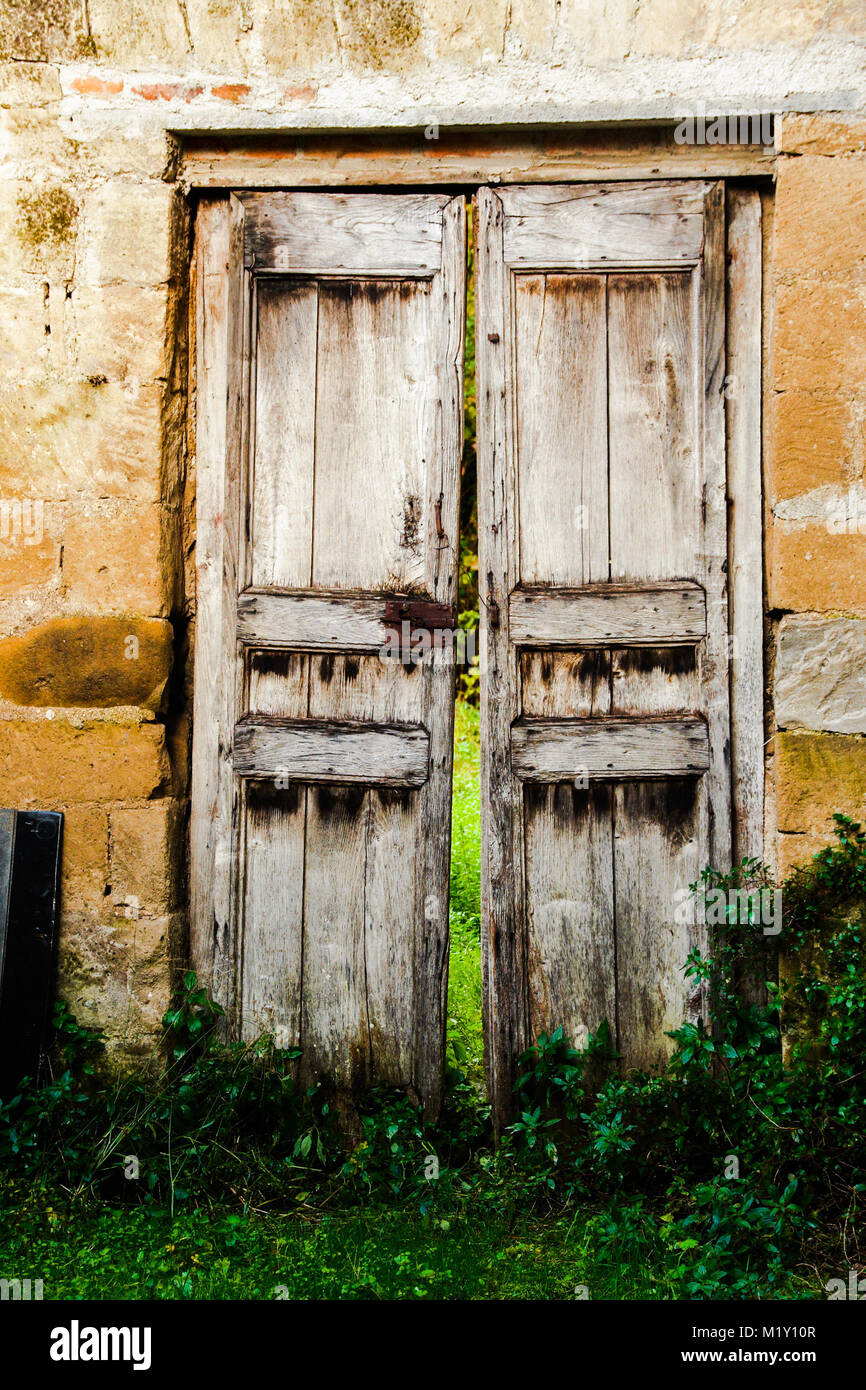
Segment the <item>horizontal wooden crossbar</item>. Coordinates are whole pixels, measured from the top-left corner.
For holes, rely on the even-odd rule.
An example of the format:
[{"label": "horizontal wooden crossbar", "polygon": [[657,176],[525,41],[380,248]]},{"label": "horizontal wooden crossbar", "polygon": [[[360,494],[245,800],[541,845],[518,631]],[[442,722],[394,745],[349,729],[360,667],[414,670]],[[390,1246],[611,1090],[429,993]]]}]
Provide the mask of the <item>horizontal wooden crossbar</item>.
[{"label": "horizontal wooden crossbar", "polygon": [[702,587],[696,583],[681,582],[676,584],[638,585],[597,584],[574,589],[530,588],[515,589],[511,594],[509,611],[511,640],[518,645],[534,647],[599,646],[612,644],[655,645],[667,643],[696,643],[706,636],[706,596]]},{"label": "horizontal wooden crossbar", "polygon": [[330,276],[353,275],[396,277],[427,277],[440,270],[442,254],[442,209],[449,200],[448,194],[319,193],[277,192],[239,194],[244,206],[244,262],[257,271]]},{"label": "horizontal wooden crossbar", "polygon": [[314,720],[292,720],[275,717],[245,717],[234,727],[234,771],[241,776],[255,778],[285,778],[289,781],[419,787],[428,779],[429,735],[422,726],[368,724]]},{"label": "horizontal wooden crossbar", "polygon": [[308,650],[326,650],[378,651],[388,638],[384,598],[315,593],[309,594],[249,589],[241,593],[238,600],[237,639],[245,645],[258,648],[289,648]]},{"label": "horizontal wooden crossbar", "polygon": [[662,264],[687,266],[696,263],[702,254],[704,239],[704,202],[708,186],[698,181],[657,181],[642,189],[639,204],[629,185],[558,186],[525,184],[496,190],[504,208],[503,252],[506,264],[515,269],[563,269],[571,267]]},{"label": "horizontal wooden crossbar", "polygon": [[237,637],[243,645],[261,649],[293,649],[297,650],[375,652],[385,647],[394,636],[403,639],[418,630],[454,630],[456,620],[453,606],[429,600],[391,594],[352,595],[341,593],[312,593],[284,591],[277,589],[246,589],[238,598]]},{"label": "horizontal wooden crossbar", "polygon": [[512,767],[518,777],[531,782],[548,782],[586,778],[590,780],[637,780],[645,778],[674,778],[701,775],[709,769],[709,741],[706,724],[700,719],[638,719],[621,717],[559,720],[521,720],[512,727]]}]

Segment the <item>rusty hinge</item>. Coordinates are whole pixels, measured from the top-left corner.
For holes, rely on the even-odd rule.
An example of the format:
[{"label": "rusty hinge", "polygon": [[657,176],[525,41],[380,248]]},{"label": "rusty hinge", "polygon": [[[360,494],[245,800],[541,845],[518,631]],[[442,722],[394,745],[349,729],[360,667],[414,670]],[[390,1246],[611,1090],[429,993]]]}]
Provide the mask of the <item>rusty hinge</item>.
[{"label": "rusty hinge", "polygon": [[397,628],[398,632],[403,621],[410,624],[410,632],[417,630],[452,629],[456,628],[456,615],[454,606],[423,599],[394,598],[386,600],[384,618],[385,626]]},{"label": "rusty hinge", "polygon": [[495,591],[493,573],[489,571],[488,576],[488,595],[486,603],[487,615],[487,622],[490,629],[495,630],[499,628],[500,622],[500,612],[498,603],[495,597]]}]

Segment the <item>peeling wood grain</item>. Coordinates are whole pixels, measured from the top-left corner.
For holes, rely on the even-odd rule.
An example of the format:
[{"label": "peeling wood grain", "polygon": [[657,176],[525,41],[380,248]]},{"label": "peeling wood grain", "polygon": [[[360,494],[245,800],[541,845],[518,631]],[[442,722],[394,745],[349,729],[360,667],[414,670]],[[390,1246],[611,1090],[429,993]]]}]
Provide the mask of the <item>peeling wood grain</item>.
[{"label": "peeling wood grain", "polygon": [[217,136],[191,133],[185,136],[181,177],[186,188],[254,188],[382,186],[447,184],[452,185],[619,181],[774,176],[775,150],[762,144],[682,145],[674,140],[674,124],[601,125],[586,124],[505,131],[475,127],[462,129],[441,127],[438,140],[425,139],[423,130],[321,133],[298,130],[289,134]]},{"label": "peeling wood grain", "polygon": [[422,194],[272,192],[241,194],[246,214],[244,248],[245,264],[259,272],[332,276],[355,275],[432,276],[442,265],[442,213],[449,200],[448,195]]},{"label": "peeling wood grain", "polygon": [[730,626],[732,637],[731,689],[732,767],[736,861],[746,857],[764,858],[764,743],[763,582],[761,392],[762,244],[760,195],[756,191],[730,188],[727,195],[728,225],[728,261],[727,378],[730,388],[726,393],[729,526]]},{"label": "peeling wood grain", "polygon": [[705,778],[681,781],[621,783],[614,788],[614,870],[616,886],[617,1035],[628,1065],[654,1072],[662,1067],[675,1047],[667,1032],[680,1026],[685,1018],[695,1023],[704,1011],[705,1000],[694,995],[683,971],[684,959],[701,934],[687,887],[698,878],[703,864],[702,802],[706,800]]},{"label": "peeling wood grain", "polygon": [[514,278],[516,385],[515,406],[518,460],[519,572],[523,584],[575,585],[608,578],[607,395],[604,276],[586,275],[519,275]]},{"label": "peeling wood grain", "polygon": [[257,778],[268,776],[323,783],[357,783],[363,785],[421,786],[428,776],[429,736],[425,729],[387,725],[369,725],[312,719],[293,720],[251,715],[236,724],[234,739],[234,766],[238,776]]},{"label": "peeling wood grain", "polygon": [[509,604],[512,639],[523,646],[555,647],[645,643],[654,647],[675,641],[698,642],[706,635],[706,602],[703,590],[697,583],[627,585],[609,583],[573,588],[518,588],[511,594]]},{"label": "peeling wood grain", "polygon": [[539,782],[586,778],[615,780],[697,776],[707,771],[709,764],[707,727],[702,719],[596,717],[587,719],[520,720],[512,729],[512,768],[521,779]]},{"label": "peeling wood grain", "polygon": [[635,267],[650,263],[696,263],[703,248],[703,198],[706,186],[699,182],[660,180],[652,184],[518,185],[501,190],[504,212],[503,254],[508,267],[561,270],[571,266],[592,268],[625,263]]}]

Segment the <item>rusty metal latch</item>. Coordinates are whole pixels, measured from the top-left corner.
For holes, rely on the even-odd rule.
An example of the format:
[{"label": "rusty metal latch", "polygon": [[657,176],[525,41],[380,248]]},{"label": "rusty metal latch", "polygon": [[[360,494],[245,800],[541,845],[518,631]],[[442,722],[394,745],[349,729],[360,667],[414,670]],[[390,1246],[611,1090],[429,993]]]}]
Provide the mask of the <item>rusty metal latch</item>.
[{"label": "rusty metal latch", "polygon": [[384,621],[386,626],[396,629],[399,636],[402,622],[409,622],[410,632],[418,630],[455,629],[457,625],[455,608],[451,605],[422,599],[394,598],[386,600],[385,606]]}]

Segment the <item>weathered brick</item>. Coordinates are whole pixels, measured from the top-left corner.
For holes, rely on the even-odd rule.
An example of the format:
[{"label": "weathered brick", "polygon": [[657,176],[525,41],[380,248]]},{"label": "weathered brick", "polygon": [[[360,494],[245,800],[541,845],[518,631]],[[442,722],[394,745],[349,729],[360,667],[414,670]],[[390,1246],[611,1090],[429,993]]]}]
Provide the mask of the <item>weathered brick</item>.
[{"label": "weathered brick", "polygon": [[779,832],[809,836],[823,844],[832,840],[832,816],[837,810],[863,820],[866,815],[866,739],[837,734],[799,733],[778,733],[775,742],[776,810]]},{"label": "weathered brick", "polygon": [[845,153],[866,152],[866,122],[856,118],[847,119],[821,114],[808,114],[786,113],[777,123],[776,144],[779,151],[786,154],[806,154],[830,156]]},{"label": "weathered brick", "polygon": [[[338,14],[328,0],[279,0],[276,4],[269,0],[251,0],[254,31],[260,35],[261,50],[268,72],[279,75],[292,73],[304,80],[311,74],[339,64],[341,48]],[[215,17],[212,10],[206,21],[200,18],[198,32],[213,53],[220,45],[223,54],[230,53],[230,37],[224,28],[219,33],[214,23]],[[208,0],[193,0],[194,8],[201,14]],[[233,72],[237,72],[237,62],[229,58],[228,65]],[[244,35],[241,51],[248,40]],[[344,13],[341,9],[339,16],[340,22]],[[355,3],[356,11],[362,7]]]},{"label": "weathered brick", "polygon": [[0,63],[0,107],[25,106],[33,108],[54,104],[60,100],[61,91],[58,73],[56,67],[48,67],[40,62],[13,61]]},{"label": "weathered brick", "polygon": [[73,516],[66,524],[64,532],[63,576],[69,599],[76,606],[101,613],[127,614],[136,613],[146,616],[166,616],[170,606],[171,565],[163,543],[161,509],[156,506],[129,506],[110,512],[97,510]]},{"label": "weathered brick", "polygon": [[58,954],[58,989],[80,1022],[105,1030],[108,1066],[122,1066],[125,1058],[143,1057],[152,1051],[161,1034],[161,1019],[170,999],[172,969],[182,938],[182,922],[177,914],[155,919],[127,919],[116,916],[107,919],[95,910],[63,913]]},{"label": "weathered brick", "polygon": [[834,535],[818,525],[792,529],[777,520],[772,527],[769,574],[769,596],[771,608],[801,612],[841,611],[866,614],[866,536],[855,534]]},{"label": "weathered brick", "polygon": [[164,284],[178,267],[173,266],[171,239],[173,190],[160,180],[145,183],[116,179],[103,184],[87,195],[82,206],[83,248],[77,280],[90,286],[107,285],[119,282],[147,287]]},{"label": "weathered brick", "polygon": [[859,387],[866,375],[866,286],[829,282],[801,282],[780,285],[776,296],[774,382],[776,390],[835,391]]},{"label": "weathered brick", "polygon": [[847,155],[831,159],[809,156],[781,160],[778,167],[775,206],[773,266],[776,273],[795,277],[821,275],[838,278],[846,273],[862,269],[866,263],[866,155]]},{"label": "weathered brick", "polygon": [[108,97],[119,94],[123,89],[124,84],[122,76],[114,79],[101,76],[95,73],[84,76],[74,78],[71,83],[72,90],[81,95]]},{"label": "weathered brick", "polygon": [[87,0],[90,29],[98,54],[108,63],[117,68],[146,68],[152,66],[182,69],[189,63],[189,44],[184,19],[185,8],[178,5],[153,4],[148,0]]},{"label": "weathered brick", "polygon": [[169,622],[156,619],[73,617],[54,618],[21,634],[0,641],[0,695],[16,704],[46,707],[102,707],[126,705],[158,710],[162,705],[172,661],[173,631]]},{"label": "weathered brick", "polygon": [[[25,198],[34,196],[43,182],[43,176],[33,181],[33,170],[51,171],[50,177],[53,184],[56,171],[63,170],[64,184],[70,194],[75,195],[79,172],[75,160],[75,148],[68,139],[66,127],[59,121],[57,108],[52,105],[34,106],[8,106],[0,111],[0,153],[6,173],[22,180],[29,186],[22,190]],[[74,238],[70,236],[67,240],[68,254],[61,263],[70,269],[73,264]],[[45,250],[44,241],[39,250]]]},{"label": "weathered brick", "polygon": [[806,865],[814,854],[818,852],[830,842],[831,833],[829,828],[820,834],[777,834],[775,838],[775,865],[777,881],[782,881],[796,867]]},{"label": "weathered brick", "polygon": [[35,282],[25,287],[0,289],[0,386],[8,385],[19,391],[22,384],[45,373],[50,351],[50,335],[46,333],[47,316],[43,288]]},{"label": "weathered brick", "polygon": [[779,627],[774,675],[774,699],[776,723],[779,728],[801,729],[866,735],[866,621],[854,619],[825,619],[785,617]]},{"label": "weathered brick", "polygon": [[166,327],[169,299],[166,287],[152,288],[116,284],[103,287],[77,286],[69,302],[73,323],[72,339],[78,373],[83,378],[106,376],[111,380],[130,378],[145,383],[168,377],[171,345],[166,342]]},{"label": "weathered brick", "polygon": [[162,386],[100,381],[95,383],[45,380],[0,393],[0,426],[5,444],[0,459],[0,492],[11,493],[25,476],[35,496],[55,498],[121,496],[125,498],[158,499],[161,492],[160,476],[163,441]]},{"label": "weathered brick", "polygon": [[23,808],[53,809],[75,802],[92,802],[96,791],[107,800],[145,799],[166,788],[170,772],[162,725],[149,724],[123,725],[90,721],[76,727],[62,720],[37,720],[0,722],[0,803]]},{"label": "weathered brick", "polygon": [[112,898],[135,902],[141,914],[151,917],[169,913],[178,906],[178,882],[182,857],[181,850],[182,813],[176,801],[161,799],[140,806],[112,809],[110,813],[110,859]]},{"label": "weathered brick", "polygon": [[178,141],[156,122],[144,128],[117,126],[84,127],[76,146],[77,166],[81,174],[89,179],[115,179],[131,175],[137,178],[173,180],[176,174],[178,161]]},{"label": "weathered brick", "polygon": [[850,400],[826,399],[799,391],[784,391],[771,396],[770,446],[772,493],[773,499],[790,497],[827,483],[842,483],[854,452],[852,410]]},{"label": "weathered brick", "polygon": [[60,59],[73,59],[86,51],[87,37],[83,23],[81,5],[75,0],[40,0],[40,3],[4,4],[0,32],[0,59],[22,60],[32,64]]},{"label": "weathered brick", "polygon": [[64,910],[76,907],[103,906],[109,884],[108,863],[108,819],[105,807],[99,804],[74,804],[64,808],[61,897]]},{"label": "weathered brick", "polygon": [[[15,234],[4,239],[4,262],[3,279],[7,285],[26,284],[29,276],[54,277],[65,281],[71,278],[74,270],[78,216],[78,197],[74,186],[50,177],[42,181],[15,180],[4,186],[1,180],[3,212],[10,220],[5,224]],[[42,112],[31,117],[40,128],[39,140],[41,147],[46,126],[52,132],[56,124]]]},{"label": "weathered brick", "polygon": [[[29,594],[60,580],[61,536],[60,518],[56,508],[42,502],[40,497],[22,498],[19,491],[9,491],[0,484],[0,599]],[[24,530],[19,526],[15,509],[18,504],[22,507],[22,526],[25,515],[23,509],[25,504],[29,505],[28,529]]]}]

